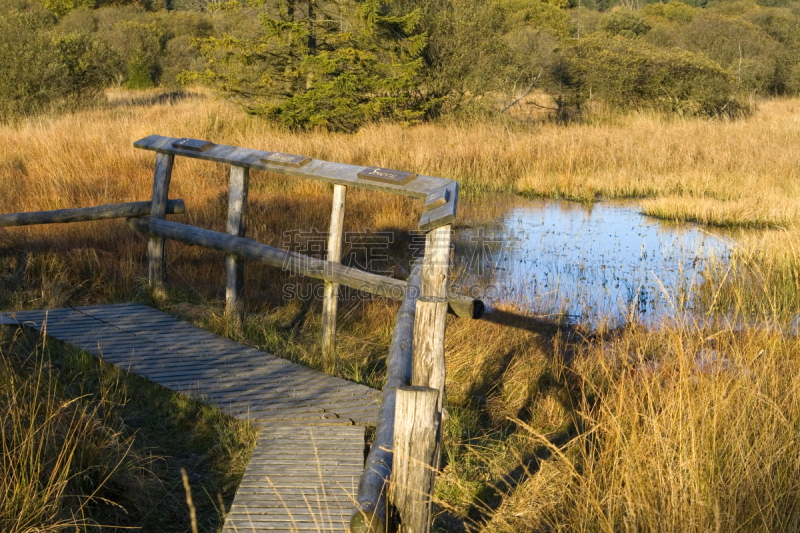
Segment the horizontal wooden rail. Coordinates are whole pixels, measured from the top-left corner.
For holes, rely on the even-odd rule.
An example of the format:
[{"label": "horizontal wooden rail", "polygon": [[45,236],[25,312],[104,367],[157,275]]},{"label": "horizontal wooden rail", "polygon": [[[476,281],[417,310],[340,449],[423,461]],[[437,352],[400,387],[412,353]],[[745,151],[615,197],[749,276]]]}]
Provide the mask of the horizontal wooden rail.
[{"label": "horizontal wooden rail", "polygon": [[[290,175],[341,185],[410,196],[426,200],[419,223],[419,228],[426,231],[451,223],[455,218],[458,194],[458,183],[449,179],[422,175],[418,175],[408,182],[388,182],[365,179],[364,172],[372,168],[313,159],[302,156],[235,147],[194,139],[181,139],[156,135],[152,135],[134,142],[134,147],[164,154],[207,160],[230,165]],[[410,174],[386,169],[376,169],[397,174]]]},{"label": "horizontal wooden rail", "polygon": [[[67,223],[107,219],[131,217],[149,215],[151,210],[151,201],[101,205],[92,207],[63,209],[59,210],[6,214],[0,215],[0,227],[7,227],[59,223]],[[185,210],[185,205],[182,199],[167,201],[167,214],[183,214]]]},{"label": "horizontal wooden rail", "polygon": [[[239,256],[254,261],[289,270],[302,275],[343,285],[365,292],[397,300],[403,300],[407,292],[407,282],[363,271],[337,263],[311,257],[262,244],[252,239],[238,237],[148,216],[128,218],[127,224],[130,229],[158,237],[170,239],[189,245],[195,245]],[[457,316],[468,318],[481,318],[484,308],[482,301],[463,296],[453,296],[448,298],[450,311]]]},{"label": "horizontal wooden rail", "polygon": [[366,461],[365,468],[360,480],[356,500],[357,508],[351,519],[350,526],[351,533],[376,533],[385,531],[386,519],[386,498],[393,465],[393,454],[395,411],[397,388],[410,385],[412,373],[412,350],[416,304],[419,293],[420,275],[422,265],[419,261],[413,268],[408,283],[409,289],[397,313],[392,340],[387,361],[387,377],[382,394],[382,399],[376,425],[376,434]]}]

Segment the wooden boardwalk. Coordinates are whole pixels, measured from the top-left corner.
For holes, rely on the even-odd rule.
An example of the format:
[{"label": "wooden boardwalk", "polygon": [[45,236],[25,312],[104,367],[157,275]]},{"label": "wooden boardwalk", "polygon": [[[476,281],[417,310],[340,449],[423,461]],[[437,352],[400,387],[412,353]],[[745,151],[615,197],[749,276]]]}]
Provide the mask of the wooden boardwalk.
[{"label": "wooden boardwalk", "polygon": [[119,304],[0,314],[0,324],[17,324],[36,329],[163,386],[217,406],[223,411],[237,418],[250,420],[261,427],[258,442],[225,523],[224,531],[346,531],[364,461],[364,425],[375,424],[380,401],[380,392],[293,363],[212,333],[140,304]]}]

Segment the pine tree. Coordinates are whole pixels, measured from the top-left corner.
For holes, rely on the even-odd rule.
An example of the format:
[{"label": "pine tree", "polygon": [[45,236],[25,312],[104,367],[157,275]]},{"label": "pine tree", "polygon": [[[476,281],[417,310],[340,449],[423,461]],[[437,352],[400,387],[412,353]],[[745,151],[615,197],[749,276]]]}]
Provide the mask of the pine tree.
[{"label": "pine tree", "polygon": [[[282,124],[297,128],[323,127],[334,130],[352,131],[371,121],[386,119],[411,123],[422,119],[438,101],[427,98],[418,85],[426,36],[416,31],[420,12],[396,13],[391,4],[377,0],[340,0],[322,3],[317,0],[288,0],[280,11],[263,9],[260,18],[262,34],[255,38],[237,38],[230,35],[196,41],[201,53],[208,61],[208,69],[201,76],[225,95],[241,103],[248,112],[266,116]],[[224,9],[242,9],[238,3],[227,3]]]},{"label": "pine tree", "polygon": [[132,56],[128,63],[128,75],[125,87],[131,89],[143,89],[152,88],[154,85],[152,77],[153,66],[145,53],[140,50]]}]

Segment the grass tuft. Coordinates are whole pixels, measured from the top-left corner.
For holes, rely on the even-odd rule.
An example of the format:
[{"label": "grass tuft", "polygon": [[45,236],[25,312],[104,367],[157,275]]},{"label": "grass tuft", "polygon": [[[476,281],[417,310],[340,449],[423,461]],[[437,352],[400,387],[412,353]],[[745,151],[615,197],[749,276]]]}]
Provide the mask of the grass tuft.
[{"label": "grass tuft", "polygon": [[84,352],[6,326],[0,332],[0,466],[0,525],[3,531],[17,533],[37,531],[102,530],[109,528],[137,528],[154,531],[184,531],[188,520],[180,472],[188,470],[195,491],[196,517],[205,530],[216,530],[222,521],[218,498],[229,506],[256,439],[253,429],[218,412],[102,362]]}]

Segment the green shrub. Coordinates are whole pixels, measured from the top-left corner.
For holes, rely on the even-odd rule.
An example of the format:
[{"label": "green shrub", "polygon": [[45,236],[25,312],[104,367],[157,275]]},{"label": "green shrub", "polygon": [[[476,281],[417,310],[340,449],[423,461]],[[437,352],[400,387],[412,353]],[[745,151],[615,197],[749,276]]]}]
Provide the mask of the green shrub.
[{"label": "green shrub", "polygon": [[[431,109],[436,112],[455,113],[470,112],[482,104],[486,95],[503,90],[509,68],[513,66],[508,45],[510,12],[500,2],[477,2],[466,0],[431,0],[427,2],[404,0],[399,3],[404,10],[420,9],[420,31],[427,36],[427,42],[421,53],[423,64],[420,70],[420,85],[428,96],[439,102]],[[530,41],[524,35],[511,41],[523,47]],[[526,24],[534,32],[533,25]]]},{"label": "green shrub", "polygon": [[62,35],[55,35],[52,40],[52,46],[56,54],[55,58],[61,75],[61,89],[66,97],[79,100],[93,97],[99,94],[103,88],[109,85],[113,79],[118,61],[118,57],[106,44],[87,33],[76,33]]},{"label": "green shrub", "polygon": [[600,22],[600,29],[613,35],[622,35],[628,37],[632,37],[642,35],[648,32],[653,27],[647,21],[632,10],[615,10],[615,11],[603,17]]},{"label": "green shrub", "polygon": [[643,8],[643,12],[649,17],[659,17],[675,23],[685,24],[693,20],[695,13],[695,8],[681,2],[674,0],[669,1],[671,2],[665,3],[649,4]]},{"label": "green shrub", "polygon": [[525,0],[502,0],[501,5],[506,13],[506,17],[511,25],[516,28],[529,26],[541,31],[545,31],[562,38],[568,38],[572,32],[572,23],[567,8],[568,2],[540,0],[531,1]]},{"label": "green shrub", "polygon": [[25,114],[56,107],[83,105],[99,94],[102,89],[112,81],[118,60],[117,56],[91,33],[83,32],[74,32],[66,34],[54,33],[55,17],[39,4],[20,6],[6,4],[7,9],[0,12],[0,118],[8,118],[14,115]]},{"label": "green shrub", "polygon": [[658,49],[642,40],[597,33],[583,40],[573,47],[567,63],[576,81],[572,84],[584,99],[591,93],[613,108],[624,109],[637,109],[652,108],[684,115],[715,115],[732,112],[737,107],[733,99],[735,84],[729,73],[713,61],[702,55],[687,51]]},{"label": "green shrub", "polygon": [[30,112],[45,105],[52,98],[52,88],[58,75],[51,61],[51,51],[48,46],[48,40],[44,32],[55,24],[55,17],[43,9],[30,8],[24,11],[17,11],[5,4],[0,14],[0,112],[4,118],[14,114]]},{"label": "green shrub", "polygon": [[92,33],[98,31],[98,21],[95,15],[96,11],[92,9],[82,7],[71,11],[60,19],[56,30],[61,33]]},{"label": "green shrub", "polygon": [[780,94],[785,92],[785,81],[788,74],[790,50],[782,46],[756,25],[742,18],[736,18],[715,13],[706,13],[697,17],[684,28],[683,39],[688,49],[695,51],[702,51],[732,73],[742,91],[757,94]]},{"label": "green shrub", "polygon": [[167,44],[174,35],[170,27],[164,23],[163,13],[149,13],[132,6],[126,6],[121,8],[105,8],[97,11],[98,21],[98,36],[106,42],[123,60],[126,86],[140,88],[151,87],[159,83]]},{"label": "green shrub", "polygon": [[[217,35],[217,25],[222,29],[238,31],[253,25],[258,26],[257,15],[252,14],[253,19],[236,17],[226,13],[215,16],[205,13],[186,11],[168,11],[148,12],[134,6],[100,8],[94,11],[98,35],[123,59],[121,84],[125,80],[135,79],[125,85],[140,87],[156,85],[175,87],[178,83],[178,77],[183,70],[202,71],[206,67],[197,48],[192,46],[191,39],[208,39]],[[148,76],[151,82],[145,81]]]},{"label": "green shrub", "polygon": [[[203,79],[213,84],[223,94],[242,104],[248,112],[266,116],[283,125],[295,128],[321,127],[333,130],[354,131],[367,122],[384,119],[415,123],[425,115],[436,100],[418,90],[419,72],[422,66],[421,52],[427,37],[418,32],[419,12],[400,13],[377,0],[360,2],[343,1],[339,6],[343,12],[356,13],[352,17],[323,24],[305,18],[295,19],[294,4],[291,11],[264,11],[260,13],[261,33],[255,38],[236,38],[230,35],[197,40],[200,52],[208,62],[205,72],[186,73],[184,81]],[[317,1],[311,0],[302,8],[306,13],[317,9]],[[238,4],[229,4],[231,11],[242,9]]]},{"label": "green shrub", "polygon": [[46,8],[51,11],[59,17],[62,17],[71,11],[80,8],[94,8],[95,4],[94,0],[43,0],[43,3]]}]

